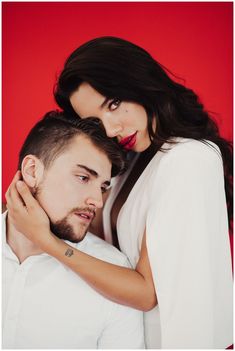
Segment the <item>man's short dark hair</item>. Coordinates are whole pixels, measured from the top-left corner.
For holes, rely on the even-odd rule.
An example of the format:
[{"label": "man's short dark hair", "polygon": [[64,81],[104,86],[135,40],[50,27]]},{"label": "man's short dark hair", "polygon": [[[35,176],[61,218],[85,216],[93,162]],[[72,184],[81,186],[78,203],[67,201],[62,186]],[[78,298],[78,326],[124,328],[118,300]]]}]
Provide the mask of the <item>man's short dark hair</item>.
[{"label": "man's short dark hair", "polygon": [[112,164],[112,177],[124,171],[126,166],[124,153],[119,145],[111,138],[107,137],[103,124],[98,118],[90,117],[85,119],[73,118],[72,119],[63,112],[57,111],[50,111],[32,128],[25,141],[20,151],[19,158],[18,169],[21,169],[22,160],[23,160],[25,156],[30,154],[34,155],[42,161],[45,168],[49,168],[51,164],[69,145],[75,136],[80,135],[86,136],[97,148],[105,153]]}]

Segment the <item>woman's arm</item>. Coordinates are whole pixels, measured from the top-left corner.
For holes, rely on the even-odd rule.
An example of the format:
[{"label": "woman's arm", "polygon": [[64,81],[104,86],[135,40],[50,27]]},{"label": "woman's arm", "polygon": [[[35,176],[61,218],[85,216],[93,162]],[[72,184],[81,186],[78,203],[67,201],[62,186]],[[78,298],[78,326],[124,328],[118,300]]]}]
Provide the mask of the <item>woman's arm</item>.
[{"label": "woman's arm", "polygon": [[46,214],[33,197],[25,183],[19,180],[19,173],[15,177],[6,194],[7,204],[9,212],[9,216],[16,228],[34,242],[41,247],[41,249],[57,259],[75,272],[96,290],[109,299],[118,303],[130,306],[143,311],[151,310],[155,306],[157,302],[146,246],[145,234],[143,238],[141,252],[139,261],[135,270],[108,263],[91,256],[73,248],[50,232],[49,225],[49,220]]},{"label": "woman's arm", "polygon": [[130,306],[140,310],[147,311],[153,308],[156,304],[156,298],[146,249],[145,240],[143,242],[141,252],[141,257],[135,270],[108,263],[89,255],[75,249],[53,235],[51,242],[47,241],[42,249],[52,256],[53,256],[70,268],[86,281],[92,287],[106,297],[116,302]]}]

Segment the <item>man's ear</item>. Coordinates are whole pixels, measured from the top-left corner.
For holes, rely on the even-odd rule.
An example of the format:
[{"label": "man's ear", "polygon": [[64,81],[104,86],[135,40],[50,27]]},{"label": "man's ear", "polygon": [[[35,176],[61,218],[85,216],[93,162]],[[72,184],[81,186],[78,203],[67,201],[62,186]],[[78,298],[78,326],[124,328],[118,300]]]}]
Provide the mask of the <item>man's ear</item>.
[{"label": "man's ear", "polygon": [[42,180],[43,179],[44,167],[42,163],[36,156],[32,155],[28,155],[24,157],[24,158],[21,165],[21,171],[23,179],[30,188],[33,188],[39,184]]}]

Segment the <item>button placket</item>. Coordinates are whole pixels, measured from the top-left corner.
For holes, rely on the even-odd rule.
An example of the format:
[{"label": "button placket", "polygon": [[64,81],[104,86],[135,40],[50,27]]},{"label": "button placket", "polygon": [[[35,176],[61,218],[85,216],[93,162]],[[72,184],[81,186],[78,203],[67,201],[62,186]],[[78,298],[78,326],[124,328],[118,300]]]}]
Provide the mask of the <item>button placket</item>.
[{"label": "button placket", "polygon": [[8,302],[8,306],[5,317],[5,321],[3,329],[3,344],[7,344],[9,349],[9,347],[14,348],[16,340],[15,341],[16,336],[18,321],[20,312],[22,305],[22,301],[24,294],[25,285],[29,270],[33,264],[33,260],[29,258],[27,260],[17,267],[12,283],[10,291],[11,291]]}]

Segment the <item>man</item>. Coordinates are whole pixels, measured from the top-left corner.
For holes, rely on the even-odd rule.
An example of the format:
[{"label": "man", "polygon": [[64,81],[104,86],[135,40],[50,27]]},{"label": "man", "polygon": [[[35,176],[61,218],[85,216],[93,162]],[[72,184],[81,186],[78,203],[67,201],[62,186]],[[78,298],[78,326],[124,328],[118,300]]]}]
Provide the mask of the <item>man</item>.
[{"label": "man", "polygon": [[[74,273],[52,257],[44,253],[15,228],[6,212],[3,216],[4,231],[3,244],[3,348],[48,349],[93,349],[100,348],[117,349],[144,348],[142,312],[117,304],[106,299],[90,287]],[[95,119],[86,120],[68,121],[61,113],[53,112],[48,114],[31,130],[22,148],[19,161],[22,177],[49,217],[52,231],[61,239],[68,240],[70,245],[89,254],[118,265],[128,266],[125,256],[109,244],[87,232],[88,227],[94,217],[97,209],[103,207],[102,193],[106,191],[110,183],[111,174],[117,173],[124,165],[118,146],[111,140],[106,137],[105,132]]]}]

